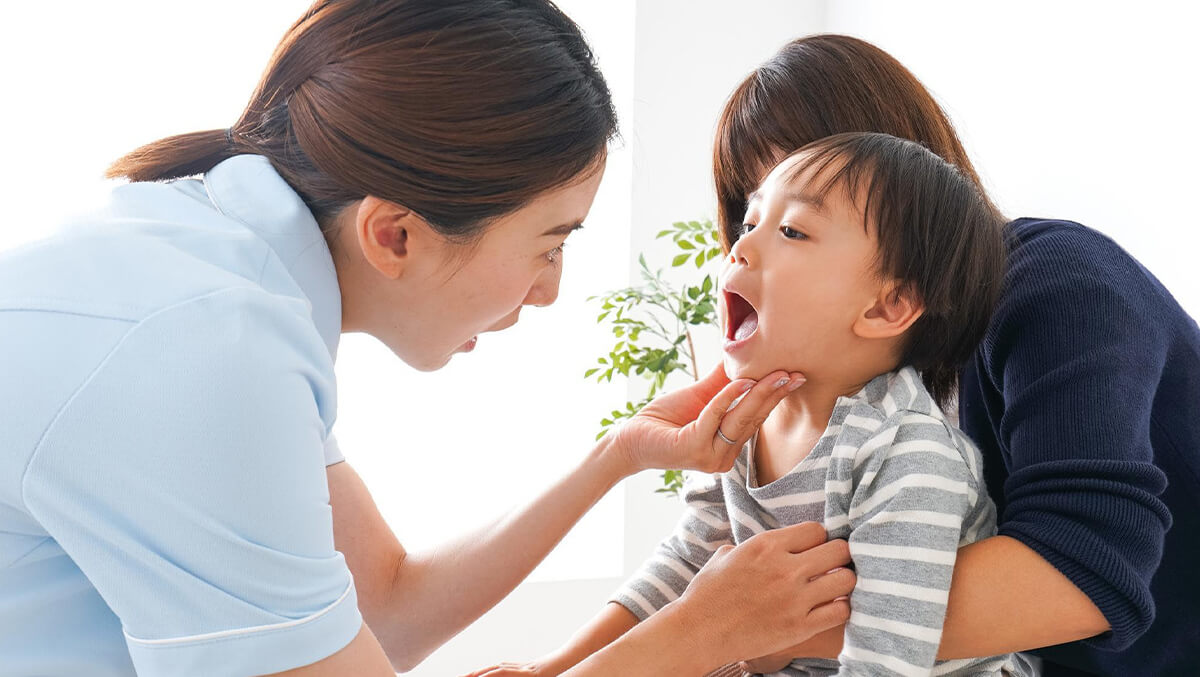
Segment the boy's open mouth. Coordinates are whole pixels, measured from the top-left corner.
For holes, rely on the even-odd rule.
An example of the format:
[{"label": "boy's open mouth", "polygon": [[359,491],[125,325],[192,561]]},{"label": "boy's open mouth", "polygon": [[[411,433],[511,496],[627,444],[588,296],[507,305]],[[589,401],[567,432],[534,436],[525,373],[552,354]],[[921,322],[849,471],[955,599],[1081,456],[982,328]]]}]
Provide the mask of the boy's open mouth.
[{"label": "boy's open mouth", "polygon": [[743,297],[735,292],[726,289],[724,292],[726,301],[727,319],[725,330],[726,339],[732,341],[740,341],[749,337],[756,331],[758,324],[757,312],[753,305]]}]

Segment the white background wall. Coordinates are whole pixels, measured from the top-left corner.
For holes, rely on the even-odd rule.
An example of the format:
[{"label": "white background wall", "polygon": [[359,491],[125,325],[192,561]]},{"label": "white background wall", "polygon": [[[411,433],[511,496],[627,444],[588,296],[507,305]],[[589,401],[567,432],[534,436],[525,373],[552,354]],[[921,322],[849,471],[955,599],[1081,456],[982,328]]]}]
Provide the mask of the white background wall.
[{"label": "white background wall", "polygon": [[891,52],[931,89],[951,115],[977,168],[1001,207],[1010,216],[1046,216],[1080,221],[1113,237],[1161,279],[1193,317],[1200,317],[1200,280],[1195,263],[1200,236],[1200,218],[1191,203],[1200,182],[1200,85],[1200,51],[1196,37],[1200,27],[1200,5],[1164,0],[1133,2],[1067,0],[990,2],[841,0],[828,3],[826,31],[848,33],[869,40]]},{"label": "white background wall", "polygon": [[[600,386],[582,381],[581,372],[608,343],[583,298],[626,283],[638,251],[663,253],[652,235],[671,221],[713,215],[709,156],[713,126],[725,97],[743,76],[790,38],[821,31],[848,32],[875,42],[907,64],[949,110],[981,173],[1007,214],[1073,218],[1110,234],[1160,277],[1194,316],[1200,315],[1200,278],[1194,267],[1200,222],[1191,203],[1198,179],[1196,10],[1183,3],[873,1],[771,0],[563,0],[560,4],[588,32],[617,99],[626,144],[614,151],[600,195],[584,231],[571,237],[560,301],[549,309],[532,309],[506,334],[484,336],[477,351],[436,374],[419,374],[402,366],[369,338],[347,335],[339,357],[340,441],[405,544],[418,549],[485,520],[537,491],[587,451],[600,413],[641,390],[640,384]],[[6,79],[5,162],[0,163],[0,188],[6,207],[0,223],[0,248],[41,236],[61,217],[98,200],[108,186],[98,178],[108,162],[140,143],[182,131],[223,127],[234,121],[278,38],[308,2],[292,0],[253,3],[211,0],[204,7],[140,0],[117,3],[22,3],[8,9],[0,28],[0,64]],[[526,659],[554,647],[600,607],[609,592],[672,526],[680,506],[651,492],[660,480],[648,472],[632,479],[599,506],[529,583],[411,674],[428,676],[460,673],[492,661]],[[716,334],[698,338],[701,363],[718,359]]]}]

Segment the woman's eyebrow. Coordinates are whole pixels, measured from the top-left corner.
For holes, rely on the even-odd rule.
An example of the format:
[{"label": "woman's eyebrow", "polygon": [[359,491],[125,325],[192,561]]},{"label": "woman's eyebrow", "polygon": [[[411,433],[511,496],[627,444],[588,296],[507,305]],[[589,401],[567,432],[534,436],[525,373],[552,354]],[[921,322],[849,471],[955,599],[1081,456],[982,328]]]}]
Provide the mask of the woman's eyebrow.
[{"label": "woman's eyebrow", "polygon": [[550,229],[544,233],[541,237],[554,236],[565,236],[576,230],[582,229],[583,225],[581,221],[578,221],[572,224],[565,224]]}]

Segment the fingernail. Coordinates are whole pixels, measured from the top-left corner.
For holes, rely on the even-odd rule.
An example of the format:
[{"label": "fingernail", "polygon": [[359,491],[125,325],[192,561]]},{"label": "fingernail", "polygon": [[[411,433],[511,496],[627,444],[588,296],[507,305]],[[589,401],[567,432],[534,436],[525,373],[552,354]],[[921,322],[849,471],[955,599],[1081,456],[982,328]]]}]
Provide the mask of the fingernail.
[{"label": "fingernail", "polygon": [[797,389],[806,383],[806,378],[803,376],[798,376],[791,384],[788,389],[789,391],[793,391]]},{"label": "fingernail", "polygon": [[786,377],[785,377],[778,380],[774,385],[775,389],[781,387],[787,384],[790,380]]},{"label": "fingernail", "polygon": [[754,380],[749,382],[743,383],[740,387],[741,392],[749,391],[755,384]]}]

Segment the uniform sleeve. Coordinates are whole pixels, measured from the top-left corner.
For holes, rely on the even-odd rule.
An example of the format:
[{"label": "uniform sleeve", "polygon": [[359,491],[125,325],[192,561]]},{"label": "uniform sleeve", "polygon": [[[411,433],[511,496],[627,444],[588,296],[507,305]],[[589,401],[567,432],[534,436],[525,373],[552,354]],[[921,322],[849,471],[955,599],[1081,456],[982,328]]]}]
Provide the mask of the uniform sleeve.
[{"label": "uniform sleeve", "polygon": [[1005,506],[999,522],[999,533],[1019,540],[1042,556],[1089,596],[1109,621],[1112,631],[1086,642],[1099,649],[1120,650],[1130,645],[1153,621],[1155,610],[1149,585],[1161,559],[1171,515],[1160,497],[1167,479],[1155,462],[1151,441],[1151,411],[1169,345],[1157,315],[1165,304],[1138,264],[1111,242],[1081,227],[1047,233],[1025,244],[1013,259],[1006,294],[984,345],[985,371],[1003,393],[1003,417],[999,424],[1000,443],[1009,456],[1009,476],[1004,487]]},{"label": "uniform sleeve", "polygon": [[[858,579],[850,598],[851,612],[846,628],[838,675],[893,674],[918,676],[931,674],[941,639],[947,600],[964,520],[979,500],[978,486],[948,432],[934,419],[918,414],[909,414],[906,419],[876,435],[895,436],[886,450],[875,452],[851,499],[849,548]],[[943,433],[933,437],[927,431],[940,429]]]},{"label": "uniform sleeve", "polygon": [[324,444],[324,457],[325,465],[328,466],[344,461],[345,458],[334,435],[330,433]]},{"label": "uniform sleeve", "polygon": [[258,675],[286,670],[323,659],[347,645],[363,625],[350,572],[334,545],[325,464],[326,434],[333,421],[333,362],[301,305],[254,289],[213,293],[161,311],[135,325],[65,405],[40,442],[23,477],[22,494],[28,510],[73,559],[121,621],[133,663],[141,677]]},{"label": "uniform sleeve", "polygon": [[692,579],[721,545],[733,544],[732,531],[721,488],[721,475],[696,473],[688,476],[684,490],[685,510],[672,535],[658,545],[652,557],[644,563],[638,572],[620,588],[612,600],[624,606],[642,621],[681,596]]}]

